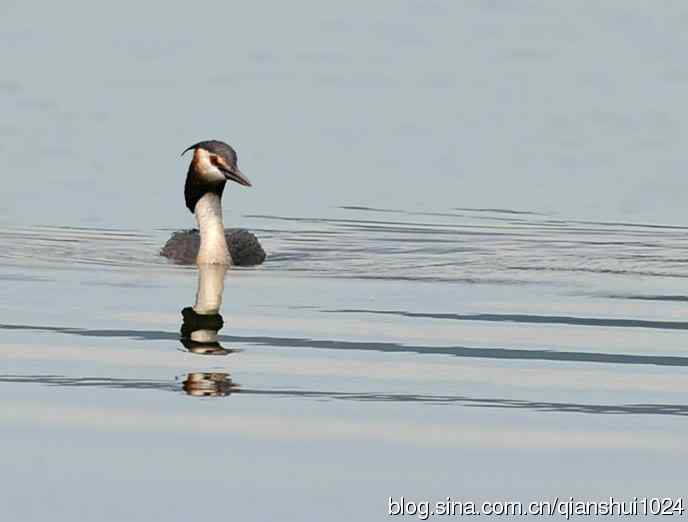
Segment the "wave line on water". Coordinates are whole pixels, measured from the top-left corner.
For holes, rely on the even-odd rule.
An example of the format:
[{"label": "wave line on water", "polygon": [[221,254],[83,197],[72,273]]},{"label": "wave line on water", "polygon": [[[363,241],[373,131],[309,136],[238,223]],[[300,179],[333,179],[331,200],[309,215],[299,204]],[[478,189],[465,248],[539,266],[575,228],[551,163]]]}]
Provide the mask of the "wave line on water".
[{"label": "wave line on water", "polygon": [[[245,387],[233,382],[232,390],[224,396],[237,394],[269,398],[281,398],[367,402],[421,403],[434,405],[508,409],[520,409],[543,413],[580,413],[600,415],[657,415],[688,416],[688,405],[667,403],[605,404],[541,401],[506,398],[473,397],[462,395],[439,395],[396,393],[359,392],[289,389],[264,389]],[[7,374],[0,376],[0,383],[13,384],[33,384],[62,387],[87,388],[102,388],[126,390],[150,390],[183,393],[184,387],[176,380],[158,380],[100,377],[72,377],[61,375],[33,375]]]},{"label": "wave line on water", "polygon": [[[275,348],[303,348],[327,350],[359,350],[389,353],[407,353],[421,355],[443,355],[457,357],[485,359],[550,361],[554,362],[599,363],[618,365],[644,365],[681,367],[688,366],[688,357],[671,355],[624,354],[594,351],[566,351],[551,349],[526,349],[495,347],[472,347],[460,345],[450,346],[416,345],[394,342],[364,341],[268,336],[248,336],[218,335],[218,342],[259,346]],[[163,340],[179,340],[179,334],[167,331],[145,330],[88,329],[84,328],[13,324],[0,324],[0,330],[35,331],[42,331],[90,337],[123,338],[142,341]]]},{"label": "wave line on water", "polygon": [[[531,211],[489,208],[420,212],[349,205],[336,209],[328,216],[284,216],[264,214],[247,214],[241,225],[257,233],[269,255],[262,271],[304,277],[378,279],[430,283],[567,286],[577,288],[625,285],[632,289],[641,280],[655,280],[663,284],[682,285],[688,277],[688,237],[684,227],[647,224],[556,219]],[[133,268],[174,270],[182,268],[171,265],[157,254],[172,230],[168,227],[150,231],[64,226],[0,227],[0,261],[9,266],[59,269],[83,266],[98,266],[114,270]],[[505,218],[505,214],[522,217]]]}]

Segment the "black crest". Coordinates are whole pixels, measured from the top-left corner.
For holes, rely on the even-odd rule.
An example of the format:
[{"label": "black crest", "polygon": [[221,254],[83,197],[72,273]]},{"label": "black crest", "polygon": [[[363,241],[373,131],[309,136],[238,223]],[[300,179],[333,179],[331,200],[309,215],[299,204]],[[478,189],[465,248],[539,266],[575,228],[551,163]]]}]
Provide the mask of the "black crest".
[{"label": "black crest", "polygon": [[187,151],[199,148],[206,150],[211,153],[219,155],[226,161],[229,166],[235,167],[237,164],[237,155],[235,150],[230,145],[218,140],[205,140],[197,143],[187,148],[181,155],[185,154]]}]

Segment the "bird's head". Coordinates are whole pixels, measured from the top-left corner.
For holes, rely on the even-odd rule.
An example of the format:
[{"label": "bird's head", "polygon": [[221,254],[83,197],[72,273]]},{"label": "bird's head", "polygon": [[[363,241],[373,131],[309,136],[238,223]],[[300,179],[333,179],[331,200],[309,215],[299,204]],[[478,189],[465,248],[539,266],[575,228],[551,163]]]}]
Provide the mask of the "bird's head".
[{"label": "bird's head", "polygon": [[211,182],[231,180],[245,186],[251,186],[250,181],[242,174],[237,165],[237,155],[233,148],[227,144],[223,142],[215,140],[209,140],[196,143],[183,151],[182,156],[188,151],[193,150],[194,154],[190,167],[199,178]]},{"label": "bird's head", "polygon": [[213,192],[221,196],[227,179],[245,186],[252,186],[251,182],[244,176],[237,166],[237,155],[233,148],[224,142],[216,140],[200,141],[183,151],[182,156],[187,152],[193,149],[193,156],[188,172],[185,189],[185,197],[187,206],[191,212],[194,212],[195,205],[202,195],[208,192]]}]

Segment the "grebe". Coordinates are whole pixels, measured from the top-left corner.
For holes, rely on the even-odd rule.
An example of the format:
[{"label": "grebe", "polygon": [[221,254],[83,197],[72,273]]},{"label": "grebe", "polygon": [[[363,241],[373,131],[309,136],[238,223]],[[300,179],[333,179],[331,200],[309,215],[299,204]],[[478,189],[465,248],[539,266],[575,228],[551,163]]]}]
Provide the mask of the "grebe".
[{"label": "grebe", "polygon": [[160,254],[180,264],[211,264],[248,266],[261,264],[265,260],[266,254],[254,234],[242,229],[224,229],[221,200],[227,179],[249,188],[252,184],[241,172],[237,165],[237,154],[231,146],[218,140],[208,140],[199,142],[187,148],[181,155],[193,149],[193,157],[189,166],[184,191],[186,206],[196,217],[198,229],[175,232],[161,250]]}]

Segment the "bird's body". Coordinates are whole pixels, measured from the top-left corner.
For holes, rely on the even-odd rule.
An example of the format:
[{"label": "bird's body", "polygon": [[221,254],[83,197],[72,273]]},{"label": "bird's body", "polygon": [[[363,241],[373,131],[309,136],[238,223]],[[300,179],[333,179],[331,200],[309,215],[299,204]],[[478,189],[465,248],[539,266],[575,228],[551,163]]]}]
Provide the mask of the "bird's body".
[{"label": "bird's body", "polygon": [[184,193],[187,208],[194,214],[198,225],[198,230],[175,232],[162,249],[160,253],[178,263],[187,264],[196,263],[200,265],[210,264],[247,266],[261,264],[265,259],[266,255],[257,238],[252,234],[244,230],[225,230],[222,215],[222,197],[227,179],[245,186],[252,186],[238,169],[236,153],[230,146],[222,142],[212,140],[198,143],[188,148],[194,150],[194,155],[188,170]]},{"label": "bird's body", "polygon": [[[264,262],[266,254],[258,240],[254,234],[244,229],[225,229],[225,238],[232,264],[236,266],[255,266]],[[196,264],[200,249],[201,241],[201,235],[198,229],[175,231],[161,250],[161,255],[179,264]]]}]

